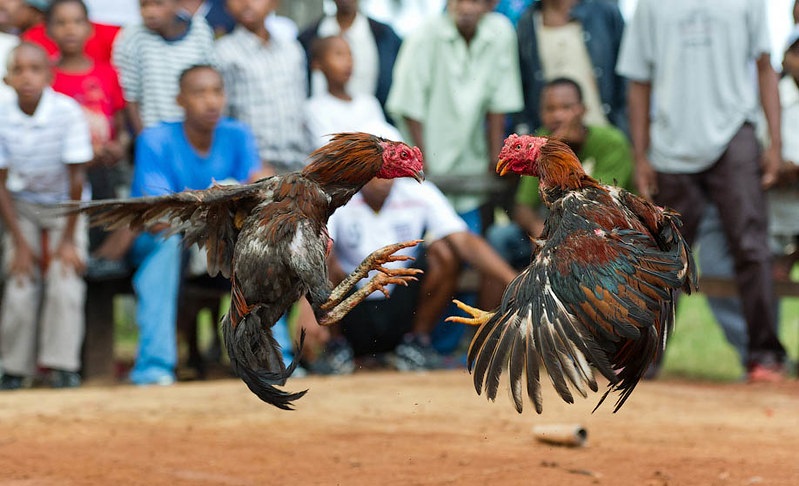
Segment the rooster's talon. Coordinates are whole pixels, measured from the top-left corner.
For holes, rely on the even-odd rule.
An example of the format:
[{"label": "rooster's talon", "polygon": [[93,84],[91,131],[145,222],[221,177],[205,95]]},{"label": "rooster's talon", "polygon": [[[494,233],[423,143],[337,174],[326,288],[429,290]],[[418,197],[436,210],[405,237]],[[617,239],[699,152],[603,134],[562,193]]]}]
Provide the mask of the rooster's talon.
[{"label": "rooster's talon", "polygon": [[480,309],[470,306],[456,299],[453,299],[453,303],[459,308],[470,315],[471,317],[450,316],[445,319],[446,322],[450,322],[478,326],[482,325],[490,319],[493,315],[493,313],[484,311]]}]

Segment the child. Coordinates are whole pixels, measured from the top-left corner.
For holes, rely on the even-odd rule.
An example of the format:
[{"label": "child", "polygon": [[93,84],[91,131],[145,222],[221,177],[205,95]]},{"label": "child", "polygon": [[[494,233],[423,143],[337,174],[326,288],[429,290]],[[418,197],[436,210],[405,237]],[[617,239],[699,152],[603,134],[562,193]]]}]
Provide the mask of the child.
[{"label": "child", "polygon": [[143,24],[127,26],[123,29],[114,45],[113,61],[119,72],[128,112],[133,131],[136,135],[145,127],[151,126],[161,121],[181,121],[185,114],[175,101],[179,90],[178,79],[181,72],[192,65],[209,63],[213,44],[213,32],[201,17],[187,18],[179,14],[180,10],[179,0],[139,0]]},{"label": "child", "polygon": [[305,101],[307,84],[305,54],[299,42],[271,35],[265,26],[265,19],[276,7],[276,0],[227,0],[227,9],[237,22],[234,32],[215,41],[215,56],[224,78],[228,96],[228,108],[231,116],[249,125],[255,133],[261,159],[265,167],[280,172],[286,172],[302,168],[308,152],[308,144],[303,125],[303,106]]},{"label": "child", "polygon": [[368,127],[387,123],[377,98],[371,95],[361,94],[349,95],[346,88],[353,71],[353,59],[349,45],[343,37],[333,36],[314,40],[311,49],[312,69],[321,71],[327,80],[327,92],[316,95],[306,102],[305,111],[306,126],[309,132],[312,145],[317,148],[325,144],[333,133],[345,131],[366,131]]},{"label": "child", "polygon": [[[94,60],[85,52],[85,45],[91,34],[92,26],[88,18],[88,11],[82,0],[54,0],[47,13],[47,32],[54,41],[60,56],[54,68],[53,90],[74,98],[82,107],[90,129],[94,158],[86,170],[92,190],[92,198],[96,200],[116,197],[115,184],[115,166],[123,157],[128,138],[124,123],[124,101],[116,72],[110,64]],[[95,248],[105,233],[101,228],[94,228],[90,233],[90,247]]]},{"label": "child", "polygon": [[50,369],[49,377],[52,387],[73,387],[79,385],[80,353],[84,328],[85,283],[80,276],[84,268],[86,249],[86,233],[84,224],[76,215],[60,218],[49,217],[36,210],[36,204],[80,199],[83,185],[83,165],[93,157],[88,127],[80,108],[74,100],[49,88],[52,76],[46,52],[34,44],[22,43],[12,50],[5,82],[17,92],[17,101],[0,105],[0,212],[6,226],[4,268],[7,280],[0,317],[0,353],[4,368],[0,389],[21,389],[25,378],[33,376],[37,365]]}]

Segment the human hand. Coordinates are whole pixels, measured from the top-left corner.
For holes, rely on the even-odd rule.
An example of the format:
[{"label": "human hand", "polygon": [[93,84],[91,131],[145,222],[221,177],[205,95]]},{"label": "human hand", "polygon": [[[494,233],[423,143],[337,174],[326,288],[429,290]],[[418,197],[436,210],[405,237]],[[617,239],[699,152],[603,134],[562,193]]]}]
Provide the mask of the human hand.
[{"label": "human hand", "polygon": [[577,112],[570,112],[565,120],[559,125],[557,129],[552,132],[552,137],[571,145],[579,145],[583,143],[586,137],[586,130],[582,122],[581,114]]},{"label": "human hand", "polygon": [[634,175],[634,181],[636,188],[640,195],[651,202],[654,196],[658,193],[657,178],[657,174],[648,158],[642,157],[635,160]]},{"label": "human hand", "polygon": [[92,256],[98,259],[116,261],[120,260],[125,256],[132,244],[138,234],[127,228],[120,228],[108,234],[98,248],[93,252]]},{"label": "human hand", "polygon": [[772,145],[763,153],[761,160],[762,175],[761,184],[764,189],[767,189],[776,184],[778,181],[779,174],[783,164],[783,160],[779,148]]},{"label": "human hand", "polygon": [[77,246],[71,241],[67,241],[65,240],[60,243],[54,255],[54,259],[60,261],[64,269],[73,268],[77,274],[83,274],[86,269],[86,264],[84,259],[80,255]]},{"label": "human hand", "polygon": [[30,246],[24,240],[16,243],[13,249],[14,255],[9,270],[11,275],[19,279],[33,275],[36,259]]},{"label": "human hand", "polygon": [[124,157],[124,150],[121,143],[116,140],[111,140],[104,144],[98,156],[98,161],[107,167],[113,166]]}]

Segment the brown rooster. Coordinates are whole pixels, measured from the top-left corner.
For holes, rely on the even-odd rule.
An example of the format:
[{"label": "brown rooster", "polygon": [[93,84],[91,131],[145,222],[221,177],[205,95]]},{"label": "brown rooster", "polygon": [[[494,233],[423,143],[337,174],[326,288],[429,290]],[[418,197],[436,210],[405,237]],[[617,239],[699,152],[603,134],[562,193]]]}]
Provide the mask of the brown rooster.
[{"label": "brown rooster", "polygon": [[[309,164],[301,171],[263,179],[251,184],[236,186],[215,185],[210,189],[189,191],[163,196],[80,204],[79,209],[92,215],[92,223],[110,228],[128,227],[138,230],[166,222],[170,225],[164,236],[182,232],[185,245],[196,243],[207,248],[207,269],[212,276],[221,273],[232,282],[230,310],[221,323],[232,368],[261,400],[283,409],[290,409],[293,402],[306,392],[289,393],[274,387],[284,384],[296,366],[296,361],[286,368],[270,328],[289,307],[302,296],[307,296],[321,325],[329,325],[337,321],[366,296],[390,283],[406,285],[420,270],[384,268],[383,263],[411,258],[392,254],[419,241],[412,241],[388,246],[374,252],[346,279],[333,290],[327,276],[326,256],[333,244],[325,228],[329,216],[373,178],[413,177],[423,181],[423,161],[420,149],[363,133],[336,134],[329,143],[311,154]],[[356,283],[374,269],[381,271],[369,283],[345,299]]]},{"label": "brown rooster", "polygon": [[658,353],[664,349],[667,334],[673,326],[675,294],[681,289],[688,293],[696,289],[696,273],[692,253],[679,231],[681,221],[676,213],[656,206],[620,188],[603,185],[586,174],[576,156],[567,145],[557,140],[539,137],[510,135],[500,153],[496,171],[503,175],[509,172],[539,177],[541,198],[550,211],[541,240],[534,240],[533,262],[506,288],[499,310],[487,312],[458,303],[472,318],[450,317],[450,321],[479,325],[468,352],[468,363],[478,395],[485,388],[487,398],[495,400],[502,371],[507,368],[514,405],[520,414],[523,409],[522,375],[526,375],[526,390],[538,413],[542,411],[539,369],[541,362],[563,401],[573,403],[572,388],[586,398],[588,389],[598,391],[591,366],[595,367],[611,384],[597,406],[613,391],[621,392],[614,411],[621,407]]}]

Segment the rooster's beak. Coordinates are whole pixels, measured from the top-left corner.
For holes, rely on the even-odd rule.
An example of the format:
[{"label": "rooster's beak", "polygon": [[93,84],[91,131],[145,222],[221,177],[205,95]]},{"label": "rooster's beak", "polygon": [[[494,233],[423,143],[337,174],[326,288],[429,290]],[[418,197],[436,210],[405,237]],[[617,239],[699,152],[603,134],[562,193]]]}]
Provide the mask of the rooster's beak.
[{"label": "rooster's beak", "polygon": [[501,176],[503,176],[508,173],[509,169],[508,165],[509,165],[507,160],[503,159],[499,159],[497,163],[496,170],[497,173]]},{"label": "rooster's beak", "polygon": [[421,171],[416,172],[411,176],[420,183],[422,183],[425,179],[425,175],[422,169]]}]

